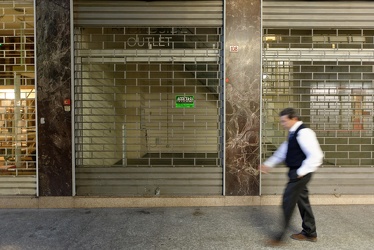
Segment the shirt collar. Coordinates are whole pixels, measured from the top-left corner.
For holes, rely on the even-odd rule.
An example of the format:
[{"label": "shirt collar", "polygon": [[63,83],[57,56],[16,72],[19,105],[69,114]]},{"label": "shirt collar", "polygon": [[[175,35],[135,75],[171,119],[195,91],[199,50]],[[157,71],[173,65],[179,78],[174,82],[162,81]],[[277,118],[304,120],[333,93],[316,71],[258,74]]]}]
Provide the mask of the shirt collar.
[{"label": "shirt collar", "polygon": [[289,132],[293,132],[297,130],[298,127],[302,124],[304,123],[302,121],[298,121],[290,128]]}]

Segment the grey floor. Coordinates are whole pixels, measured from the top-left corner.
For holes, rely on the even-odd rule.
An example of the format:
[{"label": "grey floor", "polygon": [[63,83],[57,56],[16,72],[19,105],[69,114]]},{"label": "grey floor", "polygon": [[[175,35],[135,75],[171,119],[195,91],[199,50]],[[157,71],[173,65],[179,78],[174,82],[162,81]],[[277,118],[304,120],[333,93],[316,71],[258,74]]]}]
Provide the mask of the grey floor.
[{"label": "grey floor", "polygon": [[[280,208],[276,206],[252,206],[248,207],[201,207],[167,208],[122,208],[88,209],[0,209],[0,249],[12,250],[31,249],[35,250],[50,249],[54,250],[65,249],[201,249],[271,249],[263,244],[278,228],[280,220]],[[344,205],[340,206],[313,206],[318,228],[318,243],[293,241],[287,237],[286,245],[278,249],[345,249],[349,250],[374,249],[374,205]],[[300,231],[300,219],[296,210],[289,234]]]}]

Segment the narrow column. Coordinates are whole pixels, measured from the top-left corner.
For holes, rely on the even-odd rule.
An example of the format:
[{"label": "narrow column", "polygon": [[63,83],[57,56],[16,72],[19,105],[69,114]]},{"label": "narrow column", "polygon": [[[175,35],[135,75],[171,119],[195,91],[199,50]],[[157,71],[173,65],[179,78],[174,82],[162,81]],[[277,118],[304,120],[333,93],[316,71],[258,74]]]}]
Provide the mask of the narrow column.
[{"label": "narrow column", "polygon": [[226,195],[259,195],[259,174],[257,170],[260,159],[260,135],[261,65],[261,0],[226,0],[225,56],[226,66],[226,136]]},{"label": "narrow column", "polygon": [[71,51],[70,38],[71,34],[70,27],[70,0],[49,1],[47,0],[36,0],[35,21],[36,19],[36,48],[37,104],[38,148],[39,196],[72,196],[72,156],[71,147],[72,143],[71,138],[71,112],[64,110],[63,104],[65,99],[70,99],[71,91]]}]

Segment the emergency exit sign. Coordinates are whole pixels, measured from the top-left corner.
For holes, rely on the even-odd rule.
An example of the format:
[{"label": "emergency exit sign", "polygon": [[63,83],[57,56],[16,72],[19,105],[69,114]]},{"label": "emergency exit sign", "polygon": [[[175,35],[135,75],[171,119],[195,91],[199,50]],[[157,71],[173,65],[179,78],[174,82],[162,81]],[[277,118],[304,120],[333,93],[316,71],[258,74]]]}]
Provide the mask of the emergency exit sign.
[{"label": "emergency exit sign", "polygon": [[176,98],[175,107],[178,108],[194,108],[195,104],[194,100],[194,96],[191,95],[187,96],[177,95]]}]

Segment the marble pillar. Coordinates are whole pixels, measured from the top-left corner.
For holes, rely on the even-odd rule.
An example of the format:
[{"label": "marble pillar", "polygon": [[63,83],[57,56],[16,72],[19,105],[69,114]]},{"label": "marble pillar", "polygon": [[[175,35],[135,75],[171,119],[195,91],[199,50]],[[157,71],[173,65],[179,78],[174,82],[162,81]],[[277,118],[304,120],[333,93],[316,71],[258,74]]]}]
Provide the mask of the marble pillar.
[{"label": "marble pillar", "polygon": [[226,72],[225,90],[226,96],[226,115],[226,171],[225,176],[226,180],[225,191],[226,195],[259,195],[259,171],[257,170],[260,160],[260,128],[261,74],[261,0],[226,0],[225,52]]},{"label": "marble pillar", "polygon": [[71,34],[70,25],[70,0],[35,0],[36,38],[35,42],[36,46],[36,68],[37,84],[36,88],[37,100],[38,152],[39,192],[39,196],[72,196],[72,163],[71,112],[64,110],[63,103],[64,99],[71,99],[71,47],[70,38]]}]

